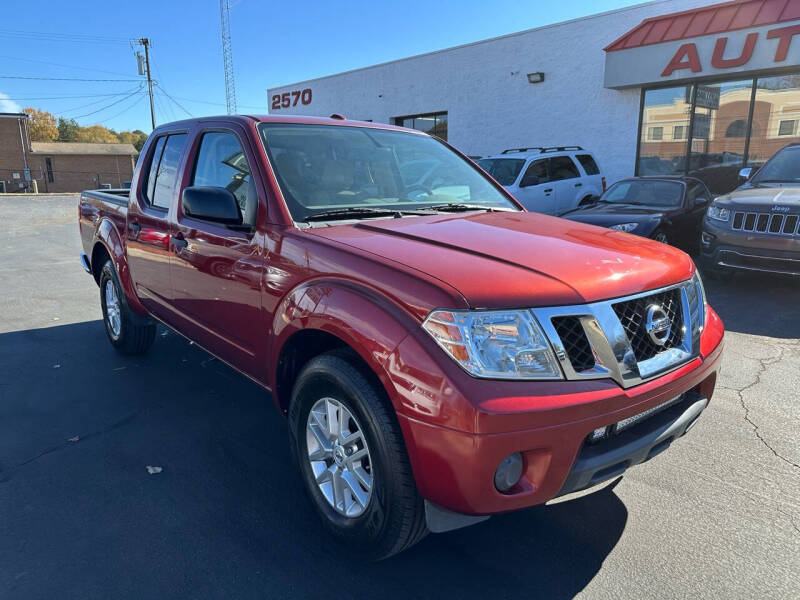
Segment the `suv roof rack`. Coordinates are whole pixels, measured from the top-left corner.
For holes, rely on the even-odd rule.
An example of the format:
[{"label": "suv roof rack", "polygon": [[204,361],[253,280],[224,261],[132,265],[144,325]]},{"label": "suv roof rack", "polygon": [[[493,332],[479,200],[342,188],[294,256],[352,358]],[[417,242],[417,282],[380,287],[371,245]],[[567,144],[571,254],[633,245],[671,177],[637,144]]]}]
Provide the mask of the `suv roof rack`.
[{"label": "suv roof rack", "polygon": [[521,147],[519,148],[512,148],[503,150],[500,154],[520,153],[529,151],[533,150],[537,150],[541,152],[545,150],[543,147]]},{"label": "suv roof rack", "polygon": [[570,146],[540,147],[528,147],[512,148],[503,150],[500,154],[522,153],[530,151],[538,151],[541,153],[554,152],[569,151],[573,150],[582,151],[582,147],[578,145],[574,145]]},{"label": "suv roof rack", "polygon": [[582,146],[576,145],[568,146],[548,147],[541,150],[541,152],[557,152],[575,150],[583,150]]}]

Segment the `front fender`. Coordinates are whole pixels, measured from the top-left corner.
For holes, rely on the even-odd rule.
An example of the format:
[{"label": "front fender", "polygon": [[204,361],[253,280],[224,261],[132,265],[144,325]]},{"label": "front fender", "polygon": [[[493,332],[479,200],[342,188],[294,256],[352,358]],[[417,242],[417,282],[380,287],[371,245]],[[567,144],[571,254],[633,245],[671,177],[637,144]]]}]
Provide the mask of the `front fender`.
[{"label": "front fender", "polygon": [[288,398],[278,398],[277,382],[279,357],[283,347],[294,334],[304,330],[319,330],[330,334],[340,339],[354,350],[378,377],[387,392],[396,410],[400,409],[387,367],[391,354],[412,328],[419,327],[419,322],[377,289],[350,281],[333,278],[325,278],[304,283],[285,296],[275,312],[271,327],[271,341],[268,379],[279,407],[288,405]]},{"label": "front fender", "polygon": [[[103,218],[99,223],[95,231],[92,254],[97,243],[101,244],[106,250],[114,264],[119,281],[122,287],[128,304],[134,312],[142,316],[148,316],[147,311],[136,295],[128,265],[124,242],[117,228],[109,218]],[[93,270],[99,265],[92,265]]]}]

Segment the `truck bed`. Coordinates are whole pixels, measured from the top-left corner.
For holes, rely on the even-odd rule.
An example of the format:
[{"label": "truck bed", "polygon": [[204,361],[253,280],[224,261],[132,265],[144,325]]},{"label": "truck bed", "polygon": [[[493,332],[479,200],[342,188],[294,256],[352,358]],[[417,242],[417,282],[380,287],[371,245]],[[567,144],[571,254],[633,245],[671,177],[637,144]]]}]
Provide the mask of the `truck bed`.
[{"label": "truck bed", "polygon": [[96,231],[104,219],[110,221],[116,229],[124,245],[127,220],[127,212],[130,190],[126,189],[106,189],[104,190],[88,190],[81,193],[79,204],[79,225],[84,254],[91,259]]}]

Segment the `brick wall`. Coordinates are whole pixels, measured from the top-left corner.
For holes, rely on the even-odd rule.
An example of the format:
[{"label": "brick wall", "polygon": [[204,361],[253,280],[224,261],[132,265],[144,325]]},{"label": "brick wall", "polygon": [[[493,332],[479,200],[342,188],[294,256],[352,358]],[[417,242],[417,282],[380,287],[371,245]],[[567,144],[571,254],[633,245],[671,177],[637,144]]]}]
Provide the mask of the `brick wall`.
[{"label": "brick wall", "polygon": [[[32,176],[36,178],[40,192],[76,192],[88,189],[98,189],[104,184],[110,184],[113,188],[121,187],[132,180],[134,165],[133,157],[117,155],[92,155],[42,154],[37,153],[32,156],[31,162]],[[51,159],[53,181],[49,181],[46,159]]]},{"label": "brick wall", "polygon": [[[24,173],[23,146],[20,134],[20,124],[22,127],[23,137],[27,137],[26,124],[26,119],[8,115],[0,115],[0,181],[5,182],[5,188],[7,192],[20,191],[19,183],[25,184]],[[30,149],[26,140],[25,146],[26,156],[30,159]],[[19,175],[17,179],[13,178],[15,173]]]}]

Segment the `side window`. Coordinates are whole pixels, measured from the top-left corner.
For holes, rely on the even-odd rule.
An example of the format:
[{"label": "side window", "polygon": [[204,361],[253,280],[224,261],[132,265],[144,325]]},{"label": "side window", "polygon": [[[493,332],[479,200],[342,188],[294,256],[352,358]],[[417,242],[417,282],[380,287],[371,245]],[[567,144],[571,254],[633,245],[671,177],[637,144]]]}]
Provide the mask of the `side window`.
[{"label": "side window", "polygon": [[587,175],[596,175],[600,174],[600,170],[592,156],[587,154],[581,154],[576,156]]},{"label": "side window", "polygon": [[688,203],[690,207],[699,198],[706,198],[710,201],[710,194],[704,184],[699,182],[689,181],[687,185],[687,190],[686,194]]},{"label": "side window", "polygon": [[527,169],[523,178],[523,181],[528,178],[533,176],[537,177],[539,183],[545,183],[549,181],[547,166],[548,159],[540,159],[532,162]]},{"label": "side window", "polygon": [[556,181],[567,179],[576,178],[580,176],[577,167],[569,156],[552,157],[550,166],[551,180]]},{"label": "side window", "polygon": [[168,209],[172,200],[178,165],[186,139],[186,133],[167,136],[163,147],[163,151],[155,175],[155,180],[151,197],[151,204],[157,208]]},{"label": "side window", "polygon": [[148,204],[152,204],[153,193],[155,185],[157,171],[160,163],[166,136],[162,136],[157,139],[154,148],[150,162],[147,178],[145,198]]},{"label": "side window", "polygon": [[211,132],[203,135],[197,156],[195,169],[191,185],[219,187],[226,188],[235,196],[241,210],[244,224],[255,225],[258,202],[257,196],[248,162],[238,138],[233,133]]}]

